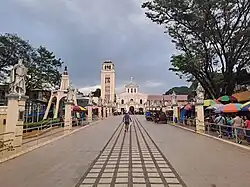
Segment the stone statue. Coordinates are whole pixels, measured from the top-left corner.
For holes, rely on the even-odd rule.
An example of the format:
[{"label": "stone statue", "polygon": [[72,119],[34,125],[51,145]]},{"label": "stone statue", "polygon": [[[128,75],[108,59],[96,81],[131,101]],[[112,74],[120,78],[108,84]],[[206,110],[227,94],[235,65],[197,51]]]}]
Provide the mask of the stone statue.
[{"label": "stone statue", "polygon": [[67,94],[66,101],[69,102],[74,102],[74,97],[75,91],[70,85],[67,90],[68,91]]},{"label": "stone statue", "polygon": [[26,91],[26,84],[25,86],[26,81],[25,81],[27,74],[27,68],[23,65],[22,60],[23,59],[19,59],[17,64],[15,65],[11,71],[10,80],[10,94],[14,94],[25,95]]},{"label": "stone statue", "polygon": [[88,105],[93,105],[93,95],[95,95],[91,92],[89,95],[89,101]]},{"label": "stone statue", "polygon": [[177,103],[176,99],[177,101],[177,96],[175,92],[173,90],[173,93],[171,95],[171,103],[172,105],[176,105]]},{"label": "stone statue", "polygon": [[196,94],[197,94],[196,98],[196,102],[199,103],[203,103],[204,101],[205,90],[204,89],[200,83],[198,83],[198,85],[196,89]]}]

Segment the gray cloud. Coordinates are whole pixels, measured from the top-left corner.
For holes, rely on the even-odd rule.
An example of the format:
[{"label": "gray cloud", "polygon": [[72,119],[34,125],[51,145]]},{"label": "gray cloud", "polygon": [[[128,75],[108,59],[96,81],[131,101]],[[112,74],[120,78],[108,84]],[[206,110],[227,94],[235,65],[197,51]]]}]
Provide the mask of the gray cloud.
[{"label": "gray cloud", "polygon": [[1,2],[0,13],[1,26],[0,32],[14,32],[27,39],[35,46],[44,45],[54,52],[65,61],[69,68],[71,79],[74,85],[80,88],[98,85],[100,82],[100,71],[101,63],[105,60],[111,60],[115,63],[116,71],[116,78],[117,86],[120,87],[132,76],[143,92],[152,93],[161,93],[173,86],[185,84],[185,82],[179,79],[172,73],[168,71],[170,55],[176,51],[169,37],[163,33],[163,29],[146,18],[142,9],[140,8],[141,2],[137,0],[93,0],[89,1],[77,0],[12,0]]}]

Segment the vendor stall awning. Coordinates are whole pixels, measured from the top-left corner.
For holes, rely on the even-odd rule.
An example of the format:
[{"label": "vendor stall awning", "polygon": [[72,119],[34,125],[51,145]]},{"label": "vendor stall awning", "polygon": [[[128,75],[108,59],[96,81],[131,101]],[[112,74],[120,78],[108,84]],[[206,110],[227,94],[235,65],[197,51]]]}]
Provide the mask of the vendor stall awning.
[{"label": "vendor stall awning", "polygon": [[238,102],[242,102],[249,101],[250,99],[250,91],[246,91],[242,92],[233,94],[234,97],[237,98]]}]

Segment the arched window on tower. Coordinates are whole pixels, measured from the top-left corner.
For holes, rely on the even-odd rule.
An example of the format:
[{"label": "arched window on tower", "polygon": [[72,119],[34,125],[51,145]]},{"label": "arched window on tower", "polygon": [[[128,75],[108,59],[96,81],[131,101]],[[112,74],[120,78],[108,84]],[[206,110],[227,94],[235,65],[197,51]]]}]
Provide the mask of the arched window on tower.
[{"label": "arched window on tower", "polygon": [[142,104],[142,99],[140,99],[140,104]]},{"label": "arched window on tower", "polygon": [[134,93],[136,93],[136,88],[134,88]]},{"label": "arched window on tower", "polygon": [[129,87],[127,90],[127,93],[129,93]]},{"label": "arched window on tower", "polygon": [[131,88],[131,93],[133,93],[133,88]]},{"label": "arched window on tower", "polygon": [[121,103],[122,104],[124,104],[124,100],[122,98]]}]

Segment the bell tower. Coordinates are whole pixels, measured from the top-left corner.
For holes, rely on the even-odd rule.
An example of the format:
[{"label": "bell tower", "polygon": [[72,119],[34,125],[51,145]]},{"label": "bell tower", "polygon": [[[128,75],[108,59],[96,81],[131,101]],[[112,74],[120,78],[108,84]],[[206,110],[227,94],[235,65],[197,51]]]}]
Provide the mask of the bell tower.
[{"label": "bell tower", "polygon": [[102,62],[101,75],[101,99],[106,101],[107,102],[114,102],[115,100],[115,74],[114,63],[111,61],[107,61],[109,60]]}]

